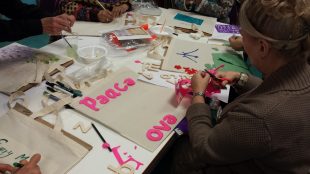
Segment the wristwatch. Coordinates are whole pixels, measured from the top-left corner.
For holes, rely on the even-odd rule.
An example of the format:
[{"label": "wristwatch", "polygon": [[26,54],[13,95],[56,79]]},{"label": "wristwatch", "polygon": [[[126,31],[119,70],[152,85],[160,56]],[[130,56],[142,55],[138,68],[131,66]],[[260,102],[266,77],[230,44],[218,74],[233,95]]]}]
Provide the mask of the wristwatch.
[{"label": "wristwatch", "polygon": [[198,96],[200,96],[205,97],[204,92],[194,92],[193,95],[193,97]]},{"label": "wristwatch", "polygon": [[241,72],[240,74],[240,78],[239,79],[236,83],[237,85],[241,87],[245,86],[246,82],[247,83],[249,76],[245,73]]}]

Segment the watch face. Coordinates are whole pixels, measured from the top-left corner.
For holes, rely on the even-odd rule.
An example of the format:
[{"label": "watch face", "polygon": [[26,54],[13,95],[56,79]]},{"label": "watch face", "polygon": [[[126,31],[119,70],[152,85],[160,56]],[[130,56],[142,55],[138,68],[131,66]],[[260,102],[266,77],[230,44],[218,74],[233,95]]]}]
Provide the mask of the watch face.
[{"label": "watch face", "polygon": [[248,79],[248,75],[243,73],[241,73],[240,78],[238,82],[238,85],[243,86],[246,84]]}]

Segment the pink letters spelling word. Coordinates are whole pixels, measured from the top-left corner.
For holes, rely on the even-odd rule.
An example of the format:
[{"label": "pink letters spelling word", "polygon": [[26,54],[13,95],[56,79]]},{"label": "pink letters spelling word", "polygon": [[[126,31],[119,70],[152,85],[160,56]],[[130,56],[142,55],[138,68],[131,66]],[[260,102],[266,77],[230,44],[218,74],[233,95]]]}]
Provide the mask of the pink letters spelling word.
[{"label": "pink letters spelling word", "polygon": [[177,121],[177,118],[174,116],[170,114],[164,116],[162,120],[159,121],[160,125],[161,126],[153,126],[153,128],[149,129],[146,134],[147,138],[151,141],[160,141],[163,137],[163,132],[161,131],[170,131],[171,129],[170,125],[174,125]]},{"label": "pink letters spelling word", "polygon": [[135,85],[135,83],[134,79],[130,78],[126,78],[123,82],[123,84],[124,85],[120,86],[119,83],[114,83],[114,89],[110,88],[105,91],[104,94],[101,94],[96,97],[96,99],[94,99],[90,97],[87,96],[83,98],[83,99],[79,101],[79,104],[82,104],[86,106],[94,111],[99,111],[100,109],[96,106],[98,101],[101,104],[107,104],[110,100],[111,99],[115,99],[120,96],[121,96],[121,92],[125,92],[127,91],[129,86],[131,86]]}]

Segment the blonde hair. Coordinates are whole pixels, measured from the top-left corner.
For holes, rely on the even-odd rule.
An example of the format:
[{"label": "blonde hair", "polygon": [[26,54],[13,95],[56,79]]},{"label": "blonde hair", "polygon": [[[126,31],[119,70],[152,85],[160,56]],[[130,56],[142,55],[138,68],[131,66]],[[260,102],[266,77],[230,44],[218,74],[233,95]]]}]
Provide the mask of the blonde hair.
[{"label": "blonde hair", "polygon": [[240,13],[240,25],[242,29],[254,37],[264,39],[268,41],[271,45],[274,48],[288,58],[294,58],[297,56],[309,56],[310,46],[310,0],[245,0],[241,8]]}]

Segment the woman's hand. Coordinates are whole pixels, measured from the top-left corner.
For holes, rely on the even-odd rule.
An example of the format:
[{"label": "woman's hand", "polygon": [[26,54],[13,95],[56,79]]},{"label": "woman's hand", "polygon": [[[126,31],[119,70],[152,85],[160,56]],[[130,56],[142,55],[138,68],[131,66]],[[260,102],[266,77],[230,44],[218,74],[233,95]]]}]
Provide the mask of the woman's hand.
[{"label": "woman's hand", "polygon": [[233,85],[234,84],[240,79],[240,74],[239,72],[227,71],[220,71],[216,73],[215,76],[219,78],[225,78],[229,80],[229,81],[226,80],[222,81],[222,85],[225,86],[227,84]]},{"label": "woman's hand", "polygon": [[113,16],[111,12],[107,10],[100,10],[98,14],[97,13],[97,17],[99,21],[104,23],[108,23],[112,21],[113,21]]},{"label": "woman's hand", "polygon": [[14,167],[8,164],[0,164],[0,174],[2,174],[6,172],[7,171],[12,173],[14,171]]},{"label": "woman's hand", "polygon": [[230,45],[234,50],[239,51],[243,51],[243,44],[242,37],[240,36],[231,36],[229,39]]},{"label": "woman's hand", "polygon": [[[210,80],[210,75],[204,72],[200,71],[198,73],[194,74],[191,80],[191,86],[193,94],[198,93],[204,93],[207,87]],[[199,95],[195,96],[195,94],[192,101],[193,105],[195,103],[205,103],[204,98],[204,97]]]},{"label": "woman's hand", "polygon": [[124,13],[129,9],[129,6],[127,4],[123,4],[119,6],[115,6],[112,11],[112,16],[114,17],[118,17],[122,15]]},{"label": "woman's hand", "polygon": [[24,165],[24,166],[19,169],[18,169],[14,172],[12,173],[15,174],[41,174],[40,168],[39,168],[38,164],[41,158],[41,155],[40,154],[37,154],[33,155],[29,161],[25,160],[21,161],[20,163]]},{"label": "woman's hand", "polygon": [[66,31],[70,33],[71,33],[71,28],[73,25],[75,21],[75,17],[72,15],[62,14],[54,17],[50,17],[42,18],[41,21],[43,32],[44,33],[52,35],[60,35],[62,30]]}]

